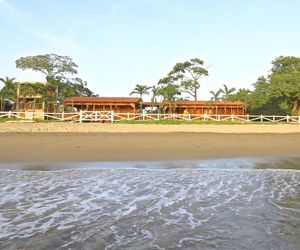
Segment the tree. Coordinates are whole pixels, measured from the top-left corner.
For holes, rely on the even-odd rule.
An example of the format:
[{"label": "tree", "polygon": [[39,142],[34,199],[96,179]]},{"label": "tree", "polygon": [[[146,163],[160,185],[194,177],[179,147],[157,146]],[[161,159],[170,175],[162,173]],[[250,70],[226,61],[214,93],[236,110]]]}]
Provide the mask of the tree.
[{"label": "tree", "polygon": [[130,94],[130,95],[137,94],[139,95],[142,100],[143,95],[146,95],[144,94],[148,95],[149,93],[149,91],[148,91],[151,87],[146,86],[148,85],[141,85],[137,84],[134,89]]},{"label": "tree", "polygon": [[0,80],[4,85],[0,92],[1,98],[1,110],[3,111],[5,108],[5,101],[8,100],[15,102],[16,100],[16,86],[15,79],[17,78],[10,78],[6,76],[6,78],[0,78]]},{"label": "tree", "polygon": [[153,107],[154,103],[157,103],[157,97],[159,96],[159,92],[160,88],[156,86],[152,86],[151,89],[152,96],[151,97],[151,112],[153,112]]},{"label": "tree", "polygon": [[221,93],[221,92],[220,88],[218,91],[214,92],[215,91],[210,91],[211,95],[212,93],[211,101],[219,101],[220,99],[220,97],[219,97]]},{"label": "tree", "polygon": [[69,56],[61,56],[54,54],[44,54],[46,55],[41,55],[22,57],[16,60],[16,67],[21,69],[26,70],[30,69],[31,70],[40,72],[46,75],[47,82],[52,79],[64,78],[68,74],[77,74],[77,69],[78,67]]},{"label": "tree", "polygon": [[271,75],[269,76],[270,90],[270,94],[272,98],[279,98],[281,102],[281,106],[285,106],[284,103],[290,107],[292,115],[300,115],[300,58],[295,57],[291,56],[280,56],[275,59],[272,63],[273,65],[271,71]]},{"label": "tree", "polygon": [[[56,103],[62,103],[66,97],[81,96],[91,96],[93,92],[87,88],[87,83],[81,79],[77,77],[69,77],[72,75],[76,75],[78,66],[73,61],[70,57],[66,56],[62,56],[54,54],[44,54],[46,55],[41,55],[22,57],[16,60],[16,67],[25,70],[31,70],[40,72],[46,75],[47,85],[50,88],[55,88],[57,92],[56,97],[48,97],[51,99],[55,99]],[[57,107],[58,110],[58,104]]]},{"label": "tree", "polygon": [[180,88],[180,86],[176,84],[174,84],[174,80],[175,80],[173,76],[168,76],[159,80],[158,84],[161,85],[158,91],[158,94],[163,97],[163,101],[170,101],[171,105],[170,111],[172,111],[173,112],[175,107],[175,103],[178,96],[181,95]]},{"label": "tree", "polygon": [[223,93],[222,99],[223,101],[227,101],[231,94],[232,95],[236,90],[236,88],[232,87],[234,88],[230,88],[225,84],[223,84],[223,89],[220,89],[220,92]]},{"label": "tree", "polygon": [[287,106],[285,105],[283,100],[282,97],[274,97],[271,92],[269,80],[266,77],[262,76],[258,78],[258,80],[253,84],[254,88],[255,89],[251,92],[249,100],[249,109],[248,109],[250,113],[261,114],[265,114],[267,115],[272,114],[281,115],[285,115],[290,112],[287,110]]},{"label": "tree", "polygon": [[199,79],[203,76],[208,76],[208,72],[206,68],[203,68],[203,66],[204,62],[198,58],[194,58],[189,60],[182,63],[178,63],[174,66],[172,71],[169,74],[169,76],[173,76],[173,78],[180,81],[180,85],[183,89],[183,91],[190,95],[197,101],[197,91],[200,87]]}]

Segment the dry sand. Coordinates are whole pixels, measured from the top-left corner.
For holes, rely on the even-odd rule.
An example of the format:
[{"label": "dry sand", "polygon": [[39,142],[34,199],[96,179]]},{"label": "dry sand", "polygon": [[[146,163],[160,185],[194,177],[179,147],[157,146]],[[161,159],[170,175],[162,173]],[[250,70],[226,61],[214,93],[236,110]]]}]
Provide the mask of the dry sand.
[{"label": "dry sand", "polygon": [[204,159],[232,157],[298,156],[300,147],[300,125],[171,125],[140,125],[106,124],[44,123],[1,123],[0,128],[0,162],[77,162],[100,161],[124,161],[145,160]]},{"label": "dry sand", "polygon": [[81,132],[88,132],[92,133],[99,132],[106,132],[111,133],[115,132],[119,133],[126,132],[126,133],[133,132],[153,133],[170,132],[174,132],[217,133],[289,133],[300,133],[300,124],[273,124],[269,125],[261,124],[226,125],[199,125],[195,124],[185,125],[163,125],[141,124],[121,124],[99,123],[84,123],[80,124],[76,123],[60,123],[56,122],[48,123],[13,122],[12,122],[8,122],[4,123],[0,123],[0,133],[15,132],[19,133],[22,132]]}]

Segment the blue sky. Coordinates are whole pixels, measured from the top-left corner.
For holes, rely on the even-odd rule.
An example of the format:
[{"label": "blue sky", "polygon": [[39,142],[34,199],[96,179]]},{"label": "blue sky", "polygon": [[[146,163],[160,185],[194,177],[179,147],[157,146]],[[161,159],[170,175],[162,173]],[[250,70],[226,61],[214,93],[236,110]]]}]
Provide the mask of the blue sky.
[{"label": "blue sky", "polygon": [[210,75],[202,79],[198,99],[210,99],[209,90],[216,90],[224,84],[238,88],[250,88],[259,76],[267,74],[272,60],[276,57],[282,55],[300,56],[300,34],[299,30],[300,18],[300,0],[294,0],[146,0],[21,0],[0,0],[0,77],[16,77],[20,81],[44,81],[44,75],[30,71],[22,71],[15,68],[15,60],[22,56],[50,53],[70,56],[79,65],[79,76],[88,82],[90,89],[102,96],[128,96],[136,84],[154,85],[171,70],[175,63],[197,57],[204,60]]}]

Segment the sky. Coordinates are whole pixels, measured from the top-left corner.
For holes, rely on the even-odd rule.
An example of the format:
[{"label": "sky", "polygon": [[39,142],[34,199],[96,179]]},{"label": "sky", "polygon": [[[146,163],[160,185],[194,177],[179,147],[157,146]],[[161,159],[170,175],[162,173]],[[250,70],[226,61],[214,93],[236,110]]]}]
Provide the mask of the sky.
[{"label": "sky", "polygon": [[15,60],[21,57],[50,53],[71,57],[79,67],[78,77],[87,81],[90,89],[101,96],[128,96],[137,84],[156,85],[159,79],[166,76],[175,64],[194,58],[202,59],[209,72],[209,76],[200,79],[199,99],[205,100],[210,99],[210,90],[217,91],[224,83],[230,87],[250,89],[259,76],[268,74],[272,60],[281,55],[300,57],[300,34],[299,30],[300,18],[300,0],[138,0],[0,0],[0,77],[16,77],[18,81],[45,81],[45,76],[41,73],[30,71],[23,71],[15,67]]}]

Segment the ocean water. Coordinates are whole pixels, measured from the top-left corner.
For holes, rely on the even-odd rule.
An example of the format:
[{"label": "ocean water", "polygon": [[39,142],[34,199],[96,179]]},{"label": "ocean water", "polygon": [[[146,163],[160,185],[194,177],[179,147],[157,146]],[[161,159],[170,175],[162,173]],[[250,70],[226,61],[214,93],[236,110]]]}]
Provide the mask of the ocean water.
[{"label": "ocean water", "polygon": [[258,159],[241,158],[201,161],[135,162],[56,164],[0,164],[0,249],[300,249],[300,158],[281,159],[271,158]]}]

